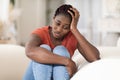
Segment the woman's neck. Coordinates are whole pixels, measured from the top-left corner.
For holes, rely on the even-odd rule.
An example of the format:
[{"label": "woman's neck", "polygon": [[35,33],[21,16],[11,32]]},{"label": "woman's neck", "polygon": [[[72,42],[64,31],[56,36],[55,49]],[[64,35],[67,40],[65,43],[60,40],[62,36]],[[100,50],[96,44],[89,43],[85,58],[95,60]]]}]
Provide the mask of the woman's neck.
[{"label": "woman's neck", "polygon": [[50,37],[52,42],[55,46],[60,45],[61,45],[64,38],[55,38],[53,35],[51,27],[49,30]]}]

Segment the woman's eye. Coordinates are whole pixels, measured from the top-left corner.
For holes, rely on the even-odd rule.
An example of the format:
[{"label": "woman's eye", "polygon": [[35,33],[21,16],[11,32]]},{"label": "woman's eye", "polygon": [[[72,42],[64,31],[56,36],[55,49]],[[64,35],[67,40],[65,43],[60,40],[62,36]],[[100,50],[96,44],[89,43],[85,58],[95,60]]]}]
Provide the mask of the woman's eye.
[{"label": "woman's eye", "polygon": [[56,22],[56,25],[60,25],[61,24]]},{"label": "woman's eye", "polygon": [[64,27],[64,29],[70,29],[68,27]]},{"label": "woman's eye", "polygon": [[64,26],[63,28],[65,29],[69,29],[69,26]]}]

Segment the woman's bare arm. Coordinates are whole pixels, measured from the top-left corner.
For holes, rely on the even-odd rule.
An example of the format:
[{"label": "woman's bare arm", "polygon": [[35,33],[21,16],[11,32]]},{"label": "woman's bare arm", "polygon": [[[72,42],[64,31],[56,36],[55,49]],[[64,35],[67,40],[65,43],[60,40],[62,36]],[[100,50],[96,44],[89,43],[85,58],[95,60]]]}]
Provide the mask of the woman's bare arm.
[{"label": "woman's bare arm", "polygon": [[75,73],[77,69],[75,63],[76,62],[74,62],[70,59],[65,57],[54,54],[50,51],[49,51],[46,49],[40,47],[41,41],[40,37],[36,36],[38,35],[32,34],[30,39],[26,45],[25,47],[26,53],[27,56],[31,59],[37,62],[45,64],[58,64],[65,65],[66,66],[68,71],[71,77],[74,73]]},{"label": "woman's bare arm", "polygon": [[81,35],[79,31],[75,30],[74,32],[74,36],[75,34],[77,41],[78,39],[78,49],[79,51],[84,57],[88,62],[92,62],[96,60],[100,59],[100,54],[97,48],[95,47],[91,44]]},{"label": "woman's bare arm", "polygon": [[72,16],[72,20],[71,25],[70,27],[71,31],[76,38],[78,42],[78,49],[83,56],[84,56],[86,60],[90,62],[100,59],[99,53],[98,49],[88,42],[82,35],[78,30],[77,27],[77,25],[79,18],[80,15],[78,10],[75,8],[71,8],[71,10],[76,14],[72,15],[74,14],[70,12],[72,11],[68,11],[71,15]]},{"label": "woman's bare arm", "polygon": [[36,36],[38,35],[32,34],[30,40],[28,42],[25,47],[26,53],[27,56],[31,59],[37,62],[45,64],[59,64],[66,65],[68,61],[68,58],[67,58],[54,54],[50,51],[48,51],[48,50],[41,47],[40,48],[41,41],[40,37]]}]

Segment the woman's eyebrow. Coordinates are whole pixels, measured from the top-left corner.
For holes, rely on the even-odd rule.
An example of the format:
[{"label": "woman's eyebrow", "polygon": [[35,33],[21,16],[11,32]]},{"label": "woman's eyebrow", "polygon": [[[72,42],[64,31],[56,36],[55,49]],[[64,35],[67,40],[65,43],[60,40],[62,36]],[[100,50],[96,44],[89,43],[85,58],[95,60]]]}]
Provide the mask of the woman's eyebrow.
[{"label": "woman's eyebrow", "polygon": [[[57,19],[54,21],[61,23],[61,21]],[[65,23],[65,25],[71,25],[66,23]]]},{"label": "woman's eyebrow", "polygon": [[56,19],[55,21],[57,22],[61,22],[61,21]]}]

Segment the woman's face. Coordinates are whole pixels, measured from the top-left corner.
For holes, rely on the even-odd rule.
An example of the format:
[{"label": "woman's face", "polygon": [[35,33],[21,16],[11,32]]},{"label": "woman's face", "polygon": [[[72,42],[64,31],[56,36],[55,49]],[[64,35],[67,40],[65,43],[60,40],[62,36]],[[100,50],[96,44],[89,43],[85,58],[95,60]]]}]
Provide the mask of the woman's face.
[{"label": "woman's face", "polygon": [[60,39],[64,37],[70,30],[70,22],[71,22],[69,18],[64,15],[58,15],[53,18],[52,27],[52,32],[53,36],[57,39]]}]

